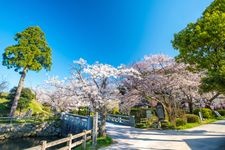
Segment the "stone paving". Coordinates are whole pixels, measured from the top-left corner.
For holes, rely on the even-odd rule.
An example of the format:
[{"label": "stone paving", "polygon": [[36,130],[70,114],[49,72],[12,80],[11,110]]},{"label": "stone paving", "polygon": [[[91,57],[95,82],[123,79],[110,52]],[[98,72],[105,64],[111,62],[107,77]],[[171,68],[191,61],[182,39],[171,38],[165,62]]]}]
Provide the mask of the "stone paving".
[{"label": "stone paving", "polygon": [[169,130],[149,130],[139,129],[127,126],[116,125],[112,124],[107,124],[107,132],[114,140],[116,142],[109,147],[101,149],[104,150],[225,150],[225,120],[221,120],[214,123],[209,124],[181,131]]}]

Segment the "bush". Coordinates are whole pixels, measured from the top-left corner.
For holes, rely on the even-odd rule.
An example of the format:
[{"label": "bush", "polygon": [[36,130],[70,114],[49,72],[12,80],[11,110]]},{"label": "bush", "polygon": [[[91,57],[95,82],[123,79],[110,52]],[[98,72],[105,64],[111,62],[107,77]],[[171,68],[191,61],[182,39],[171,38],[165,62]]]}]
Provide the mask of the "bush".
[{"label": "bush", "polygon": [[186,119],[178,118],[176,120],[176,126],[184,126],[187,122],[187,120]]},{"label": "bush", "polygon": [[164,129],[175,129],[175,126],[169,122],[168,121],[165,121],[161,122],[161,128]]},{"label": "bush", "polygon": [[141,118],[147,118],[146,111],[148,110],[152,111],[152,109],[148,108],[131,108],[130,115],[131,116],[135,116],[135,123],[140,123],[141,122]]},{"label": "bush", "polygon": [[222,110],[217,110],[221,116],[225,116],[225,110],[223,109],[224,110],[220,109]]},{"label": "bush", "polygon": [[208,118],[213,118],[214,117],[213,114],[212,110],[208,108],[206,108],[198,109],[200,108],[196,109],[195,108],[194,113],[195,115],[199,115],[200,110],[202,113],[203,118],[210,119]]},{"label": "bush", "polygon": [[36,112],[31,115],[34,117],[34,120],[39,121],[43,121],[49,117],[43,112],[37,113],[39,112]]},{"label": "bush", "polygon": [[50,113],[51,111],[51,107],[45,106],[43,106],[42,110]]},{"label": "bush", "polygon": [[90,115],[90,111],[88,107],[84,107],[82,106],[77,109],[79,110],[75,109],[70,112],[71,113],[76,114],[84,116],[86,116]]},{"label": "bush", "polygon": [[44,111],[51,113],[52,111],[51,105],[47,103],[43,103],[42,106],[43,106],[42,109]]},{"label": "bush", "polygon": [[[35,97],[35,94],[33,93],[31,89],[27,88],[23,88],[21,92],[20,98],[18,102],[18,107],[16,108],[20,110],[20,112],[24,109],[28,108],[30,103],[31,103],[32,99],[36,98]],[[10,109],[10,106],[11,108],[15,95],[16,95],[17,87],[15,87],[11,89],[9,95],[8,94],[8,98],[10,101],[8,105]]]},{"label": "bush", "polygon": [[111,111],[111,114],[116,115],[120,114],[119,109],[118,107],[114,107]]},{"label": "bush", "polygon": [[192,114],[186,114],[187,123],[199,123],[200,121],[200,120],[199,116]]},{"label": "bush", "polygon": [[147,128],[147,125],[144,123],[138,123],[134,126],[137,128]]},{"label": "bush", "polygon": [[76,109],[74,109],[69,112],[73,114],[78,114],[78,110]]}]

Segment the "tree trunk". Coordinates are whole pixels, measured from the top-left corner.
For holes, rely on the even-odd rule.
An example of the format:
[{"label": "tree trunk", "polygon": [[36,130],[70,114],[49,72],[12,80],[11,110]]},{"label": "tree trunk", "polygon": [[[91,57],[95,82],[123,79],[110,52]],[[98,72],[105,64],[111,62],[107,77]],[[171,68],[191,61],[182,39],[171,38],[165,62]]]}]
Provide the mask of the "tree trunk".
[{"label": "tree trunk", "polygon": [[99,128],[99,135],[103,137],[106,137],[106,121],[107,111],[105,110],[102,111],[102,115],[101,126]]},{"label": "tree trunk", "polygon": [[172,107],[172,105],[168,104],[168,107],[167,105],[166,110],[168,114],[168,119],[171,124],[175,126],[176,126],[176,112],[175,114],[176,108]]},{"label": "tree trunk", "polygon": [[211,97],[208,101],[209,101],[211,104],[213,100],[217,98],[220,94],[221,93],[216,93],[215,95]]},{"label": "tree trunk", "polygon": [[25,67],[24,70],[22,72],[18,85],[16,92],[15,97],[13,101],[12,108],[11,106],[10,115],[8,116],[12,117],[15,116],[16,109],[18,105],[18,101],[19,101],[22,89],[24,85],[24,81],[26,76],[27,70]]},{"label": "tree trunk", "polygon": [[193,103],[192,102],[188,102],[189,110],[189,111],[192,115],[193,111]]}]

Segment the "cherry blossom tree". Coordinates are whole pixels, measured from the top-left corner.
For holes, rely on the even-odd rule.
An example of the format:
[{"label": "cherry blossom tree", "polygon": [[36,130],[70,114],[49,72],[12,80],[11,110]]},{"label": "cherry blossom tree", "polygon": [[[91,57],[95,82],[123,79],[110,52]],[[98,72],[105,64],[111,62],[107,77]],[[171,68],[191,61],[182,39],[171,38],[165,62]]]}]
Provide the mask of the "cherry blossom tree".
[{"label": "cherry blossom tree", "polygon": [[136,96],[137,100],[143,99],[153,100],[159,101],[163,103],[169,115],[169,117],[170,121],[174,120],[175,114],[176,113],[174,108],[178,106],[177,105],[176,101],[177,97],[176,93],[178,88],[176,83],[174,82],[176,77],[175,76],[174,71],[175,72],[174,68],[177,68],[177,64],[172,61],[172,59],[164,55],[153,55],[151,56],[146,56],[143,61],[138,62],[134,64],[134,68],[136,68],[141,74],[141,79],[134,79],[131,77],[127,79],[124,83],[124,84],[129,91],[125,96],[134,99]]},{"label": "cherry blossom tree", "polygon": [[205,93],[201,92],[199,87],[201,83],[201,79],[204,75],[204,72],[200,72],[196,73],[191,72],[186,69],[188,66],[182,63],[177,63],[174,59],[162,54],[156,55],[145,56],[144,59],[134,64],[133,67],[139,71],[141,79],[129,77],[124,80],[122,87],[126,89],[126,94],[124,94],[123,103],[123,108],[129,108],[138,103],[143,99],[151,101],[158,101],[163,103],[168,114],[170,121],[174,121],[176,117],[178,117],[178,113],[184,103],[188,104],[189,112],[192,113],[195,104],[199,103],[199,101],[204,99],[205,103],[208,102],[212,102],[218,96],[215,92]]},{"label": "cherry blossom tree", "polygon": [[100,112],[102,119],[100,130],[100,135],[105,136],[106,132],[105,131],[105,127],[107,111],[107,106],[109,102],[114,100],[118,100],[118,95],[120,95],[118,88],[119,81],[126,76],[130,76],[137,77],[139,73],[135,70],[136,69],[130,68],[128,69],[123,66],[116,68],[110,65],[106,64],[102,64],[97,62],[92,65],[87,64],[86,60],[80,59],[78,61],[74,61],[74,66],[72,70],[72,74],[71,83],[75,82],[78,87],[78,95],[83,95],[82,99],[85,101],[89,102],[91,108],[95,113],[96,111]]},{"label": "cherry blossom tree", "polygon": [[192,73],[185,69],[186,67],[184,64],[175,62],[176,61],[172,58],[162,54],[156,55],[145,56],[143,60],[136,63],[132,66],[140,72],[141,79],[134,78],[130,77],[123,81],[123,85],[128,91],[124,96],[124,100],[125,100],[124,104],[126,104],[125,109],[130,103],[130,107],[141,100],[144,99],[151,101],[157,101],[162,102],[168,114],[169,119],[171,122],[175,122],[175,118],[178,117],[182,104],[182,102],[187,102],[190,106],[190,111],[192,111],[194,101],[200,97],[199,90],[198,92],[198,87],[200,83],[200,74],[196,74]]},{"label": "cherry blossom tree", "polygon": [[[139,72],[132,68],[125,68],[124,66],[114,67],[110,65],[106,64],[99,63],[97,62],[91,65],[87,63],[87,61],[81,58],[75,61],[71,71],[71,76],[65,80],[58,80],[57,78],[53,78],[47,81],[48,84],[53,87],[53,95],[58,96],[57,98],[60,102],[64,101],[62,99],[68,100],[71,99],[71,101],[66,102],[67,104],[74,103],[81,103],[87,106],[94,112],[100,112],[101,116],[101,120],[100,133],[101,137],[106,135],[105,127],[107,111],[107,106],[111,101],[118,100],[120,93],[118,89],[118,85],[122,78],[129,76],[134,76],[138,78]],[[51,102],[51,98],[54,98],[54,96],[48,96]],[[52,93],[48,91],[47,93]]]},{"label": "cherry blossom tree", "polygon": [[85,104],[83,104],[79,103],[78,98],[68,93],[68,92],[64,87],[64,83],[66,83],[62,80],[59,80],[58,77],[50,77],[46,82],[46,83],[37,87],[34,90],[36,94],[36,99],[40,102],[47,105],[51,106],[52,110],[54,110],[55,113],[66,112],[67,112],[80,106]]}]

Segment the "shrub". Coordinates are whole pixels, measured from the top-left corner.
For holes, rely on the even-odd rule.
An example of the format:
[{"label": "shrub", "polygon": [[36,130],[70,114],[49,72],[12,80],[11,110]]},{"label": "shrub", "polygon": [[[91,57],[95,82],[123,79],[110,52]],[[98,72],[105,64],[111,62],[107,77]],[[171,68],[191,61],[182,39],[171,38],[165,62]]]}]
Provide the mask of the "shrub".
[{"label": "shrub", "polygon": [[47,103],[43,103],[42,105],[42,107],[43,105],[42,110],[50,113],[52,110],[51,105]]},{"label": "shrub", "polygon": [[187,122],[188,123],[199,123],[200,121],[200,120],[199,116],[198,116],[194,114],[186,114]]},{"label": "shrub", "polygon": [[150,128],[157,128],[158,126],[158,121],[153,122],[150,126]]},{"label": "shrub", "polygon": [[137,128],[147,128],[147,125],[144,123],[138,123],[134,126]]},{"label": "shrub", "polygon": [[50,116],[48,116],[43,112],[38,112],[40,113],[36,112],[31,115],[33,116],[35,121],[43,121],[49,117]]},{"label": "shrub", "polygon": [[213,118],[214,117],[213,114],[212,110],[208,108],[207,108],[198,109],[200,108],[194,110],[194,114],[199,115],[200,110],[202,113],[203,118],[210,119],[208,118]]},{"label": "shrub", "polygon": [[77,109],[72,110],[70,113],[76,114],[84,116],[86,116],[90,115],[90,111],[88,107],[84,107],[82,106]]},{"label": "shrub", "polygon": [[148,108],[131,108],[130,114],[131,116],[135,116],[135,123],[140,123],[141,122],[141,118],[147,118],[146,112],[147,110],[151,110],[152,112],[152,109]]},{"label": "shrub", "polygon": [[88,107],[79,107],[78,110],[78,115],[82,115],[85,116],[90,115],[90,111]]},{"label": "shrub", "polygon": [[[148,126],[152,127],[152,124],[153,124],[158,121],[158,117],[154,115],[150,118],[147,120],[147,124]],[[153,125],[154,126],[154,125]]]},{"label": "shrub", "polygon": [[184,126],[187,122],[187,120],[182,118],[177,118],[176,121],[176,126]]},{"label": "shrub", "polygon": [[111,114],[116,115],[120,114],[119,109],[118,107],[114,107],[111,111]]},{"label": "shrub", "polygon": [[[22,109],[24,109],[28,108],[30,103],[31,103],[32,99],[36,98],[35,97],[35,94],[33,93],[31,89],[27,88],[23,88],[21,92],[20,98],[18,102],[18,107],[17,107],[20,111],[21,113]],[[10,101],[8,105],[10,108],[12,105],[13,101],[16,94],[17,87],[15,87],[11,89],[9,94],[8,97],[8,98]]]},{"label": "shrub", "polygon": [[164,129],[175,129],[175,126],[169,122],[168,121],[165,121],[161,122],[161,128]]},{"label": "shrub", "polygon": [[76,109],[74,109],[69,112],[73,114],[78,114],[78,110]]},{"label": "shrub", "polygon": [[47,112],[51,112],[51,108],[47,106],[44,106],[42,109],[42,110]]},{"label": "shrub", "polygon": [[223,109],[224,110],[220,109],[222,110],[217,110],[221,116],[225,116],[225,110]]}]

